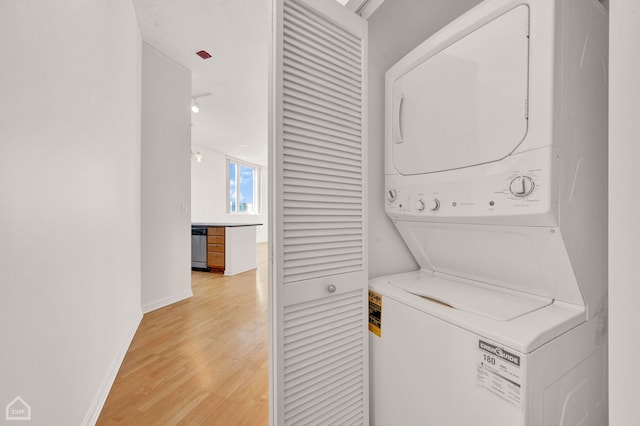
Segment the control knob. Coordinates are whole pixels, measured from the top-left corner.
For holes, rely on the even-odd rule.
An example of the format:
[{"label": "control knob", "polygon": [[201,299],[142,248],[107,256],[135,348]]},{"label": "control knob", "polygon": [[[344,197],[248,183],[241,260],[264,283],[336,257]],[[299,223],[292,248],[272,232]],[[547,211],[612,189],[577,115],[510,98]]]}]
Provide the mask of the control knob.
[{"label": "control knob", "polygon": [[535,184],[532,178],[528,176],[518,176],[510,182],[509,187],[510,192],[517,197],[526,197],[532,193],[535,187]]},{"label": "control knob", "polygon": [[423,199],[419,199],[417,205],[417,209],[420,213],[421,212],[428,208],[429,210],[434,211],[438,211],[440,207],[440,203],[438,199],[433,199],[426,203]]},{"label": "control knob", "polygon": [[387,193],[387,200],[391,203],[395,202],[397,198],[397,190],[395,189],[389,189]]}]

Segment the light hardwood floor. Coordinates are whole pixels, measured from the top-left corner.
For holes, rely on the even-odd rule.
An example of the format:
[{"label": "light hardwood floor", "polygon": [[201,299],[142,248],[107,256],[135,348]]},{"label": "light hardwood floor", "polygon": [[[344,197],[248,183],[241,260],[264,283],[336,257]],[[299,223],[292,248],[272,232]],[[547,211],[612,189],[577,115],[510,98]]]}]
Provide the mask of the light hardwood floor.
[{"label": "light hardwood floor", "polygon": [[124,360],[97,424],[102,425],[268,425],[268,330],[267,315],[268,305],[267,244],[258,244],[258,269],[230,277],[215,273],[192,272],[193,297],[145,315]]}]

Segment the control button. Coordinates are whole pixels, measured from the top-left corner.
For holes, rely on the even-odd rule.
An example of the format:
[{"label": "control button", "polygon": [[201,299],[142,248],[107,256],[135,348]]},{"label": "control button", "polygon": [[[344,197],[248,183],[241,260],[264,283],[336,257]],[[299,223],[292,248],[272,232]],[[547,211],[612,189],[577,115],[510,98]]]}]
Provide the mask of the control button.
[{"label": "control button", "polygon": [[387,200],[391,203],[395,202],[397,198],[397,190],[395,189],[389,189],[387,193]]},{"label": "control button", "polygon": [[429,206],[430,210],[433,211],[438,211],[440,208],[440,202],[438,199],[434,199],[430,201]]},{"label": "control button", "polygon": [[514,195],[518,197],[525,197],[531,194],[535,188],[535,184],[532,178],[525,176],[518,176],[510,182],[509,187],[510,192]]},{"label": "control button", "polygon": [[424,200],[420,199],[419,199],[417,203],[417,210],[420,212],[424,211],[426,207]]}]

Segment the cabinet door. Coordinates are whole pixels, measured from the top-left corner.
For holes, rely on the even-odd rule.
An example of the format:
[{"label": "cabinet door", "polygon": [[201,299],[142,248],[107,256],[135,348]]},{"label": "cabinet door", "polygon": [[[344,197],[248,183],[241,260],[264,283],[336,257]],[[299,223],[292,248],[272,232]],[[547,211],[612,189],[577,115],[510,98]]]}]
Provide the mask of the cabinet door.
[{"label": "cabinet door", "polygon": [[207,266],[214,269],[225,269],[225,255],[224,253],[208,251],[207,256]]},{"label": "cabinet door", "polygon": [[212,269],[223,270],[225,269],[225,227],[208,227],[207,246],[207,266]]},{"label": "cabinet door", "polygon": [[271,425],[321,424],[368,424],[368,340],[366,325],[368,312],[367,293],[365,187],[366,93],[366,22],[333,0],[275,0],[271,124],[270,237],[272,260],[270,281],[271,381]]},{"label": "cabinet door", "polygon": [[208,230],[208,235],[211,236],[225,236],[225,227],[209,227]]}]

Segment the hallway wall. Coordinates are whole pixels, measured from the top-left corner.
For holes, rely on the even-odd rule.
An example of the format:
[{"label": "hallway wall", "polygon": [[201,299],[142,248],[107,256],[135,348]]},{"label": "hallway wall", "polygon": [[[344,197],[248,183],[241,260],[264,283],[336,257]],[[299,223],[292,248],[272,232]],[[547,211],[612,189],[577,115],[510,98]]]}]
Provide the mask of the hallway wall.
[{"label": "hallway wall", "polygon": [[142,268],[141,295],[143,312],[147,312],[192,296],[191,283],[191,251],[190,186],[191,72],[144,42],[142,48],[142,113],[141,202],[141,256]]},{"label": "hallway wall", "polygon": [[18,395],[31,407],[31,424],[64,425],[93,424],[140,320],[140,59],[141,39],[130,0],[70,0],[62,2],[22,1],[0,1],[0,51],[3,55],[0,82],[0,355],[0,404],[4,420],[4,407]]},{"label": "hallway wall", "polygon": [[609,343],[610,426],[637,424],[640,413],[640,396],[637,380],[640,375],[640,288],[638,284],[640,273],[640,229],[637,218],[640,207],[640,199],[636,189],[640,184],[640,176],[637,171],[640,154],[640,122],[638,118],[640,111],[640,83],[637,77],[640,72],[640,56],[638,48],[640,37],[640,0],[618,0],[610,3],[610,105],[609,144]]}]

